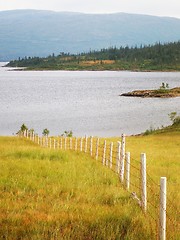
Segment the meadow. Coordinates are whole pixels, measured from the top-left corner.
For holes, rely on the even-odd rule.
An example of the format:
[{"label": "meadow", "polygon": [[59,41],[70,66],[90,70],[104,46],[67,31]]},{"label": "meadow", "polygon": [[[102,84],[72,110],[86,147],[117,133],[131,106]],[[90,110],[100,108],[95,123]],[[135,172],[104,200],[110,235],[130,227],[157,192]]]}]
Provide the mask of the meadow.
[{"label": "meadow", "polygon": [[[135,168],[131,171],[133,183],[129,193],[121,184],[118,175],[105,166],[102,166],[101,160],[97,161],[88,154],[78,151],[43,148],[27,139],[15,137],[0,137],[0,239],[93,239],[120,239],[124,240],[137,239],[152,240],[158,238],[158,217],[159,181],[161,176],[167,176],[168,190],[167,212],[168,216],[167,223],[167,239],[179,239],[178,226],[179,216],[178,212],[180,196],[178,190],[179,183],[180,157],[180,137],[179,132],[166,132],[168,133],[157,134],[146,136],[131,136],[126,138],[126,149],[131,152],[131,161]],[[148,210],[145,215],[135,200],[131,198],[131,192],[134,191],[133,184],[137,188],[139,179],[136,174],[139,164],[140,152],[145,152],[147,155],[148,185]],[[109,138],[106,143],[115,142],[120,138]],[[103,144],[103,138],[100,143]]]}]

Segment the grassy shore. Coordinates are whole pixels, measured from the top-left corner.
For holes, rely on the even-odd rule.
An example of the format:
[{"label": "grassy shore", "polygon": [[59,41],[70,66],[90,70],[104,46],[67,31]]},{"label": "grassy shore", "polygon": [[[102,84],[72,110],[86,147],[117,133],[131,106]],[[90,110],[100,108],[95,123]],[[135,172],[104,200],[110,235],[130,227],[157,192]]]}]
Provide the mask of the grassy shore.
[{"label": "grassy shore", "polygon": [[[0,235],[0,239],[92,239],[134,239],[132,240],[141,239],[156,239],[157,229],[156,223],[149,214],[144,215],[139,207],[126,190],[122,187],[116,174],[112,171],[84,153],[76,152],[45,149],[40,147],[26,139],[21,139],[13,137],[0,137]],[[159,177],[166,176],[168,180],[168,215],[173,222],[167,221],[167,233],[168,239],[178,239],[178,232],[175,225],[178,217],[177,210],[179,206],[179,192],[176,190],[179,185],[179,172],[180,168],[179,159],[180,136],[178,132],[169,132],[159,135],[139,136],[127,137],[127,151],[131,151],[132,162],[137,168],[139,164],[138,160],[141,152],[147,152],[147,165],[148,171],[153,181],[157,184],[152,184],[152,190],[155,193],[149,193],[148,198],[154,205],[158,192]],[[108,142],[118,140],[118,138],[108,139]],[[153,210],[152,215],[159,211],[159,208]]]}]

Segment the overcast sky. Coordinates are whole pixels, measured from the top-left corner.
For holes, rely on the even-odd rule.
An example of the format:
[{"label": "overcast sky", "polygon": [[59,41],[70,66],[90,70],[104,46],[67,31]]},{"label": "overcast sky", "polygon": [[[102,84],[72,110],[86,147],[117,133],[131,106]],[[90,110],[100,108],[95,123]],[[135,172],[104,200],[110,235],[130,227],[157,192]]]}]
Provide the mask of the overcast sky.
[{"label": "overcast sky", "polygon": [[132,13],[145,14],[159,16],[165,16],[176,17],[180,18],[180,0],[0,0],[0,11],[6,10],[19,9],[40,9],[44,10],[65,11],[81,12],[88,13],[108,13],[121,12]]}]

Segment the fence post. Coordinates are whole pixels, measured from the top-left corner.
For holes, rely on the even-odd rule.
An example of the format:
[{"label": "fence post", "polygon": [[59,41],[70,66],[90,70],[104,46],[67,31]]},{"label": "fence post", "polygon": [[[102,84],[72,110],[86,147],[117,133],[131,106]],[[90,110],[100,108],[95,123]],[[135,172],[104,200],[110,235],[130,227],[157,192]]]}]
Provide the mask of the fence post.
[{"label": "fence post", "polygon": [[72,150],[72,137],[70,137],[70,150]]},{"label": "fence post", "polygon": [[60,137],[60,147],[61,151],[63,147],[63,139],[64,138]]},{"label": "fence post", "polygon": [[122,137],[121,150],[120,165],[120,179],[123,184],[124,178],[124,168],[125,154],[125,134],[122,134]]},{"label": "fence post", "polygon": [[37,142],[38,146],[40,143],[39,139],[39,135],[37,135]]},{"label": "fence post", "polygon": [[113,149],[113,142],[111,142],[110,147],[110,169],[112,169],[112,163]]},{"label": "fence post", "polygon": [[48,136],[46,134],[46,146],[48,149]]},{"label": "fence post", "polygon": [[104,142],[103,154],[102,161],[103,165],[105,165],[106,151],[106,139]]},{"label": "fence post", "polygon": [[160,236],[159,237],[160,240],[165,240],[166,238],[166,185],[167,181],[166,177],[161,177],[160,182],[160,224],[159,229],[160,227],[159,232]]},{"label": "fence post", "polygon": [[34,143],[35,139],[35,134],[33,130],[33,138],[32,140]]},{"label": "fence post", "polygon": [[117,144],[117,150],[116,163],[116,171],[119,175],[120,169],[120,160],[121,146],[121,142],[118,141]]},{"label": "fence post", "polygon": [[80,150],[82,153],[83,142],[83,138],[81,136],[80,143]]},{"label": "fence post", "polygon": [[97,138],[96,145],[96,160],[98,160],[98,154],[99,142],[99,138]]},{"label": "fence post", "polygon": [[147,208],[147,191],[146,176],[146,155],[145,153],[141,153],[141,203],[143,211],[146,212]]},{"label": "fence post", "polygon": [[78,141],[76,136],[75,141],[75,151],[77,151],[77,147],[78,143],[77,141]]},{"label": "fence post", "polygon": [[126,160],[126,188],[129,192],[130,182],[130,152],[128,152],[125,154],[126,158],[125,156]]},{"label": "fence post", "polygon": [[90,139],[90,156],[92,156],[93,146],[93,136],[91,136]]},{"label": "fence post", "polygon": [[64,148],[66,151],[66,145],[67,139],[68,138],[64,137]]},{"label": "fence post", "polygon": [[50,136],[49,141],[49,146],[51,150],[52,144],[52,140]]},{"label": "fence post", "polygon": [[40,146],[42,146],[42,137],[40,137]]},{"label": "fence post", "polygon": [[85,136],[85,142],[84,151],[86,154],[87,150],[87,136]]}]

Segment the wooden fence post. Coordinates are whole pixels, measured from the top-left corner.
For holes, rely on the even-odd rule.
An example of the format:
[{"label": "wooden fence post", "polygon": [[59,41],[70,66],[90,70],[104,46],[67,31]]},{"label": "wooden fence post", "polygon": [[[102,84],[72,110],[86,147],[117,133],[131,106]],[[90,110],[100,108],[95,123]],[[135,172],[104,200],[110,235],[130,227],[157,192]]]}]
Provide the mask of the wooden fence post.
[{"label": "wooden fence post", "polygon": [[72,137],[70,137],[70,150],[72,150]]},{"label": "wooden fence post", "polygon": [[160,182],[160,219],[159,234],[160,234],[159,237],[160,240],[166,240],[166,185],[167,181],[166,177],[161,177]]},{"label": "wooden fence post", "polygon": [[93,136],[91,136],[90,139],[90,156],[92,156],[93,150]]},{"label": "wooden fence post", "polygon": [[52,141],[51,136],[49,140],[49,146],[51,150],[52,145]]},{"label": "wooden fence post", "polygon": [[80,150],[82,153],[83,143],[83,138],[81,136],[80,143]]},{"label": "wooden fence post", "polygon": [[40,137],[40,146],[42,146],[42,137]]},{"label": "wooden fence post", "polygon": [[123,184],[124,178],[124,168],[125,154],[125,134],[122,134],[122,138],[121,149],[121,156],[120,160],[121,158],[120,163],[120,179]]},{"label": "wooden fence post", "polygon": [[39,139],[40,141],[39,136],[39,135],[37,135],[37,142],[38,146],[40,143]]},{"label": "wooden fence post", "polygon": [[112,169],[112,163],[113,149],[113,142],[111,142],[110,147],[110,169]]},{"label": "wooden fence post", "polygon": [[141,203],[143,211],[146,212],[147,208],[147,190],[146,175],[146,155],[145,153],[141,153]]},{"label": "wooden fence post", "polygon": [[120,163],[121,149],[121,142],[118,141],[117,144],[117,150],[116,163],[116,171],[119,175],[120,169]]},{"label": "wooden fence post", "polygon": [[130,152],[127,152],[126,155],[125,160],[126,158],[126,188],[129,192],[130,182]]},{"label": "wooden fence post", "polygon": [[77,147],[78,143],[77,136],[75,139],[75,151],[77,151]]},{"label": "wooden fence post", "polygon": [[63,139],[64,138],[60,137],[60,147],[61,151],[63,147]]},{"label": "wooden fence post", "polygon": [[102,161],[103,165],[105,165],[106,153],[106,139],[104,142],[103,154]]},{"label": "wooden fence post", "polygon": [[97,138],[96,145],[96,160],[98,160],[98,156],[99,142],[99,138]]},{"label": "wooden fence post", "polygon": [[46,134],[46,146],[48,149],[48,136]]},{"label": "wooden fence post", "polygon": [[87,150],[87,139],[88,141],[87,136],[85,136],[85,142],[84,151],[86,154]]},{"label": "wooden fence post", "polygon": [[66,150],[67,145],[66,142],[67,144],[67,139],[68,138],[64,137],[64,149]]},{"label": "wooden fence post", "polygon": [[56,140],[54,138],[54,149],[56,149]]}]

